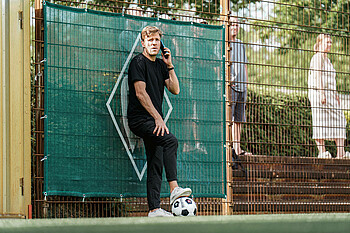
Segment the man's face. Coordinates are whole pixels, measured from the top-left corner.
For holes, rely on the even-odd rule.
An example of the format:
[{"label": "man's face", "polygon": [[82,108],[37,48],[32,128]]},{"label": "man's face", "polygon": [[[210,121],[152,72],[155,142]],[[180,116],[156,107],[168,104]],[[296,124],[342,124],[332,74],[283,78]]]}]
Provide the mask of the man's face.
[{"label": "man's face", "polygon": [[160,35],[157,33],[153,33],[148,36],[146,35],[143,41],[141,41],[143,47],[145,52],[149,55],[151,56],[155,56],[159,53],[160,47]]},{"label": "man's face", "polygon": [[238,21],[235,17],[231,22],[231,35],[233,36],[237,36],[239,31],[239,26]]}]

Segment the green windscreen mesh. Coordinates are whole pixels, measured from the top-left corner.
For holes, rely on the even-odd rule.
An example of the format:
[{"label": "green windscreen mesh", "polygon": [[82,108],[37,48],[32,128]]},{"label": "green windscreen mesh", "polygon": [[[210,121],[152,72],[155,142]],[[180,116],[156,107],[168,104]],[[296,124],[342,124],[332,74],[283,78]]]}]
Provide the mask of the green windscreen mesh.
[{"label": "green windscreen mesh", "polygon": [[[181,93],[175,96],[166,90],[163,106],[164,117],[171,132],[177,137],[179,142],[178,155],[178,181],[181,186],[191,187],[195,197],[223,197],[225,193],[225,172],[224,147],[225,143],[224,76],[224,31],[224,27],[132,16],[81,9],[77,9],[51,4],[46,2],[44,6],[45,38],[45,161],[45,195],[92,196],[110,196],[115,197],[146,196],[146,158],[142,140],[131,133],[128,127],[126,115],[128,99],[127,73],[130,60],[142,50],[139,36],[141,29],[147,25],[158,26],[164,33],[163,42],[172,52],[174,65],[180,83]],[[169,189],[164,174],[161,195],[169,196]]]}]

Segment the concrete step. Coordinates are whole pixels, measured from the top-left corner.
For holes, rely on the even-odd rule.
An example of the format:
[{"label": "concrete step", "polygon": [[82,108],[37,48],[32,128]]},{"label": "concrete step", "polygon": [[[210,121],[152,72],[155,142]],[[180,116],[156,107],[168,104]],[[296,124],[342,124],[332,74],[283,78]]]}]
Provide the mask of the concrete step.
[{"label": "concrete step", "polygon": [[240,181],[236,181],[231,183],[233,189],[235,194],[267,194],[271,195],[288,194],[309,194],[313,195],[336,194],[343,194],[350,195],[350,183],[332,183],[310,182],[282,182],[278,183],[273,181],[269,182],[259,181],[261,182]]},{"label": "concrete step", "polygon": [[233,201],[231,207],[234,214],[257,214],[270,213],[268,214],[275,213],[299,213],[322,212],[350,212],[350,202],[328,202],[324,201],[304,202],[300,201],[278,202],[271,202],[265,201],[267,202],[249,201],[250,202],[242,201]]},{"label": "concrete step", "polygon": [[239,156],[239,163],[231,163],[232,169],[232,180],[230,184],[233,190],[232,201],[232,210],[234,214],[263,213],[285,213],[334,212],[350,212],[350,160],[330,159],[321,159],[305,157],[252,156]]}]

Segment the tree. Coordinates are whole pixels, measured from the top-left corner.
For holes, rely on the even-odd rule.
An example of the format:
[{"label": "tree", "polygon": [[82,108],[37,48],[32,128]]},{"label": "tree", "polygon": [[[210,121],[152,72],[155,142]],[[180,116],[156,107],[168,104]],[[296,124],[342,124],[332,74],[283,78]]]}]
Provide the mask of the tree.
[{"label": "tree", "polygon": [[[87,3],[92,4],[97,4],[93,7],[91,4],[89,8],[92,8],[98,10],[105,10],[107,6],[109,11],[121,13],[122,8],[127,8],[131,5],[137,5],[144,10],[152,10],[153,12],[152,16],[154,17],[160,14],[176,13],[181,10],[190,10],[194,12],[193,14],[200,17],[205,18],[211,19],[215,18],[219,18],[220,10],[220,0],[181,0],[183,1],[175,0],[138,0],[137,2],[130,0],[123,1],[117,0],[92,0]],[[237,11],[248,6],[248,5],[260,1],[258,0],[252,0],[248,1],[240,0],[230,0],[231,4],[231,11]],[[86,0],[77,0],[70,2],[65,2],[52,0],[51,2],[56,3],[64,4],[70,6],[81,6],[85,4]],[[30,0],[33,2],[35,0]]]},{"label": "tree", "polygon": [[[269,22],[261,22],[255,23],[256,25],[269,26],[269,27],[260,28],[258,31],[261,39],[265,40],[273,36],[277,36],[280,40],[282,47],[300,48],[300,45],[310,37],[304,35],[310,33],[315,34],[315,32],[320,33],[326,33],[338,36],[345,39],[343,50],[347,52],[350,40],[349,34],[350,28],[350,19],[349,15],[350,9],[350,5],[348,0],[326,0],[320,1],[308,0],[304,1],[298,0],[279,0],[274,6],[273,13],[275,14],[271,17]],[[276,30],[273,26],[279,28],[284,27],[291,29],[287,34],[284,30]]]}]

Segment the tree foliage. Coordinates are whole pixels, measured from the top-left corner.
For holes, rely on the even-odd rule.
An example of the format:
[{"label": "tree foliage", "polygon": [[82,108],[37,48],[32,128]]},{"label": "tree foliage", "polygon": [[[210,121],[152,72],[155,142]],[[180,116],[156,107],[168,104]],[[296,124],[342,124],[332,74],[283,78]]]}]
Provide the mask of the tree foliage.
[{"label": "tree foliage", "polygon": [[[276,36],[280,39],[281,47],[286,47],[299,48],[302,43],[309,39],[309,34],[326,33],[344,38],[348,41],[344,45],[343,50],[347,51],[348,42],[349,42],[350,20],[349,14],[350,10],[350,5],[348,0],[320,0],[322,1],[307,0],[303,1],[299,0],[278,0],[274,6],[273,11],[273,15],[268,22],[257,22],[254,24],[259,25],[268,26],[270,27],[262,27],[257,30],[261,39],[264,40],[271,38],[272,36]],[[288,28],[290,31],[282,30],[276,30],[276,28]]]},{"label": "tree foliage", "polygon": [[[220,0],[181,0],[183,1],[175,0],[138,0],[137,2],[130,0],[121,1],[119,0],[90,0],[88,4],[94,4],[89,7],[98,10],[107,10],[113,12],[121,12],[123,8],[127,8],[131,5],[136,5],[142,8],[143,10],[152,11],[151,16],[155,17],[161,14],[172,14],[182,10],[190,10],[195,15],[204,18],[212,19],[219,18],[220,10],[221,9]],[[248,1],[240,0],[230,0],[231,4],[231,11],[236,12],[241,9],[245,8],[249,5],[260,0],[252,0]],[[77,0],[70,2],[65,2],[52,0],[51,2],[69,5],[70,6],[80,6],[85,4],[86,0]],[[35,0],[30,0],[33,2]]]},{"label": "tree foliage", "polygon": [[[219,18],[221,7],[220,0],[181,0],[183,1],[175,0],[171,0],[167,1],[161,0],[153,0],[153,6],[149,7],[155,12],[168,13],[186,9],[188,10],[195,11],[194,15],[204,18],[212,19],[215,18]],[[245,1],[243,0],[230,0],[231,4],[231,10],[234,11],[239,11],[237,10],[247,7],[249,4],[260,1],[258,0]],[[144,4],[149,4],[149,0],[139,0],[139,3]]]},{"label": "tree foliage", "polygon": [[[309,101],[306,95],[302,96],[286,94],[281,92],[272,94],[257,91],[250,89],[247,94],[247,121],[254,124],[246,124],[242,129],[242,148],[255,154],[274,156],[298,156],[313,155],[317,154],[317,149],[312,138],[312,115]],[[336,154],[336,147],[334,143],[327,141],[326,145],[331,154]],[[349,123],[348,111],[345,111],[346,119]],[[347,126],[347,135],[349,135],[350,130]],[[349,146],[346,146],[345,150],[349,151]]]}]

